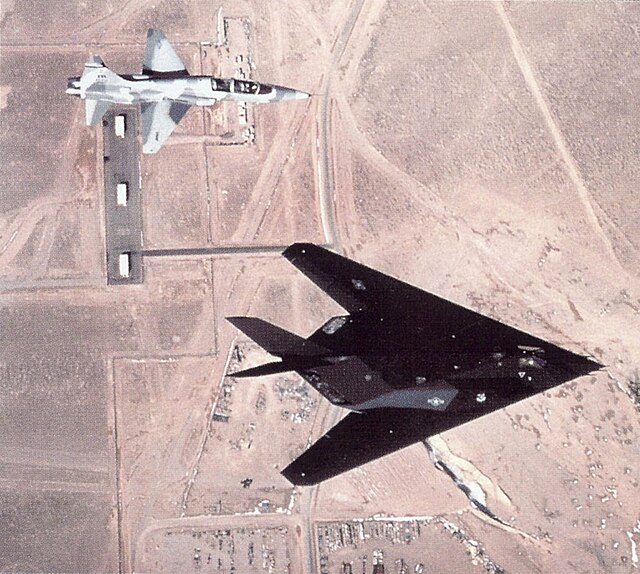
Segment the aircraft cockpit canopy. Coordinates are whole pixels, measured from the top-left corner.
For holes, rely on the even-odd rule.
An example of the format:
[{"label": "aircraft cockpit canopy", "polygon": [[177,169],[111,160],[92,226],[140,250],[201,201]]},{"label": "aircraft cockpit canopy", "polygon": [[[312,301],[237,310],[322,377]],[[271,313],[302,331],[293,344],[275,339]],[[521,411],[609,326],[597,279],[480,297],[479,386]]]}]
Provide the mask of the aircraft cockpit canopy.
[{"label": "aircraft cockpit canopy", "polygon": [[268,94],[272,92],[272,87],[268,85],[263,85],[253,81],[234,79],[226,79],[212,78],[211,81],[212,89],[215,91],[229,92],[256,95]]},{"label": "aircraft cockpit canopy", "polygon": [[259,94],[259,84],[250,81],[240,80],[235,80],[234,85],[234,92],[238,93],[253,94]]},{"label": "aircraft cockpit canopy", "polygon": [[213,91],[231,92],[231,85],[233,80],[229,79],[225,79],[211,78],[211,86]]},{"label": "aircraft cockpit canopy", "polygon": [[244,80],[234,80],[234,92],[238,93],[253,94],[267,94],[271,92],[271,87],[269,86],[262,85],[256,82]]}]

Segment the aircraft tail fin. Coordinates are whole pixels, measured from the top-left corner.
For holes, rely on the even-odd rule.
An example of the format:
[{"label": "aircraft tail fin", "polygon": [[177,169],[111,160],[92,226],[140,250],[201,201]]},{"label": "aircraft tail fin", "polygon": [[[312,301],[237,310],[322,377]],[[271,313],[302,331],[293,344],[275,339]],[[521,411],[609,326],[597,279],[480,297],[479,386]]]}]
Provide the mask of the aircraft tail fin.
[{"label": "aircraft tail fin", "polygon": [[103,80],[112,79],[119,79],[122,77],[106,66],[101,57],[97,55],[92,55],[85,64],[83,73],[81,79],[86,83],[91,84],[99,79]]},{"label": "aircraft tail fin", "polygon": [[100,121],[111,106],[111,102],[106,99],[101,99],[100,92],[96,93],[91,93],[97,85],[108,82],[116,82],[120,80],[120,76],[108,68],[100,56],[92,55],[85,64],[82,76],[75,82],[73,87],[79,89],[79,95],[85,99],[85,113],[86,125],[91,126],[95,125]]},{"label": "aircraft tail fin", "polygon": [[228,373],[227,376],[238,378],[244,378],[257,377],[282,373],[286,372],[295,371],[298,367],[298,365],[292,364],[286,360],[277,362],[269,363],[246,369],[232,373]]},{"label": "aircraft tail fin", "polygon": [[108,68],[100,56],[96,55],[91,55],[85,64],[84,67],[83,73],[80,79],[82,87],[87,87],[97,81],[109,79],[120,78],[120,76]]},{"label": "aircraft tail fin", "polygon": [[317,344],[260,319],[251,317],[227,317],[227,320],[248,336],[259,345],[271,354],[279,357],[290,356],[311,356],[325,354],[327,350]]},{"label": "aircraft tail fin", "polygon": [[88,60],[85,64],[85,68],[101,68],[106,67],[104,62],[100,56],[96,55],[91,55]]}]

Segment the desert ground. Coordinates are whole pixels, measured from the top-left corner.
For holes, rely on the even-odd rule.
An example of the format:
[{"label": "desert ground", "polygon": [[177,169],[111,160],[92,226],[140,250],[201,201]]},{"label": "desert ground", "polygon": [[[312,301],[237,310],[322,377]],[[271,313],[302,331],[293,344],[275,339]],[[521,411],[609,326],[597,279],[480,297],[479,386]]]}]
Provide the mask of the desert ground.
[{"label": "desert ground", "polygon": [[[631,2],[302,0],[298,2],[131,0],[43,3],[3,1],[0,18],[0,548],[0,572],[184,572],[371,573],[378,562],[389,572],[627,573],[640,569],[640,228],[639,51],[640,6]],[[245,248],[282,246],[308,240],[598,361],[607,368],[312,487],[292,487],[279,472],[343,415],[294,374],[242,380],[224,375],[268,360],[269,356],[224,320],[227,315],[255,315],[305,337],[341,309],[273,251]],[[79,75],[89,54],[100,54],[115,72],[138,72],[148,27],[163,29],[193,73],[231,75],[240,53],[253,79],[309,91],[311,99],[250,108],[248,132],[239,125],[236,104],[191,110],[157,155],[141,156],[144,246],[151,249],[233,247],[226,255],[146,257],[144,284],[106,286],[102,129],[84,126],[84,104],[64,93],[67,77]]]}]

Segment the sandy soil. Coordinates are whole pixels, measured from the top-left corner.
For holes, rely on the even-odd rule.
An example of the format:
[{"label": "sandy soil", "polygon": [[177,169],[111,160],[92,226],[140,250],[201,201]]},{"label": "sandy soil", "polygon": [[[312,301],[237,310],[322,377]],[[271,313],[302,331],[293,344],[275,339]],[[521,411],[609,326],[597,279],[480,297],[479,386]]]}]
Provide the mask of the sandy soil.
[{"label": "sandy soil", "polygon": [[[347,564],[368,570],[381,549],[388,572],[405,564],[443,571],[443,556],[460,572],[628,572],[639,566],[638,404],[632,400],[640,356],[637,32],[640,13],[632,3],[322,0],[321,2],[70,2],[44,11],[33,2],[4,2],[0,18],[0,571],[204,571],[207,559],[229,561],[229,547],[254,571],[333,572]],[[100,130],[84,126],[82,103],[63,94],[66,78],[79,72],[89,53],[100,53],[117,72],[139,70],[146,28],[163,28],[193,72],[218,73],[234,62],[232,49],[251,51],[253,79],[288,85],[313,93],[311,100],[252,109],[255,142],[238,145],[237,108],[192,109],[158,155],[142,157],[144,229],[146,247],[285,245],[293,241],[325,242],[359,261],[581,353],[592,355],[608,367],[592,375],[429,441],[433,454],[481,493],[493,518],[480,512],[446,474],[437,471],[424,445],[416,445],[310,489],[293,489],[278,473],[342,415],[294,377],[234,380],[223,375],[267,357],[224,321],[224,316],[253,314],[305,336],[340,309],[277,255],[249,255],[148,260],[143,285],[106,288]],[[216,49],[219,6],[224,17],[249,19],[249,46]],[[331,537],[351,524],[367,524],[372,536],[350,544]],[[249,564],[251,543],[261,560]]]}]

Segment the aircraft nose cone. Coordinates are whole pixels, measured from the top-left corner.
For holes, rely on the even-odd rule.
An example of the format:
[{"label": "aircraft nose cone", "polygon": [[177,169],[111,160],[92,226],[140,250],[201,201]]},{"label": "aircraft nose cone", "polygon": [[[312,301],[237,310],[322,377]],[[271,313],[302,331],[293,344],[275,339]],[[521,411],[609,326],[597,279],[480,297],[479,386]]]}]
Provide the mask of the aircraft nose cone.
[{"label": "aircraft nose cone", "polygon": [[591,374],[603,368],[603,365],[590,358],[581,356],[578,359],[571,362],[566,365],[570,374],[574,378]]},{"label": "aircraft nose cone", "polygon": [[296,100],[301,100],[309,98],[311,96],[308,93],[290,88],[280,86],[276,86],[276,95],[275,99],[279,101]]},{"label": "aircraft nose cone", "polygon": [[583,360],[579,367],[579,370],[582,375],[590,374],[605,367],[601,364],[592,359],[583,356]]}]

